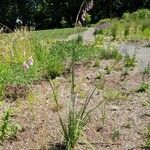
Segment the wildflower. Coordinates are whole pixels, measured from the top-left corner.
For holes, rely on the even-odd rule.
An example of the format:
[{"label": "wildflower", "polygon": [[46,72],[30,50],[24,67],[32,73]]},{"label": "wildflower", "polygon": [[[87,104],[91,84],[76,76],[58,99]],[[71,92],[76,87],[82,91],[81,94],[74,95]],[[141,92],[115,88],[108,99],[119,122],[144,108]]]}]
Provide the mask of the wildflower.
[{"label": "wildflower", "polygon": [[28,63],[29,67],[31,65],[33,65],[33,57],[31,57],[33,56],[29,57]]},{"label": "wildflower", "polygon": [[86,15],[84,12],[81,17],[81,18],[84,23]]},{"label": "wildflower", "polygon": [[82,25],[81,21],[78,21],[78,25],[82,26],[80,25]]},{"label": "wildflower", "polygon": [[29,66],[28,65],[24,60],[23,67],[25,70],[29,69]]},{"label": "wildflower", "polygon": [[86,13],[92,9],[94,5],[94,1],[92,0],[88,1],[83,7],[81,12],[80,13],[80,17],[78,21],[78,25],[82,25],[83,21],[84,23],[86,19],[85,20],[86,14]]}]

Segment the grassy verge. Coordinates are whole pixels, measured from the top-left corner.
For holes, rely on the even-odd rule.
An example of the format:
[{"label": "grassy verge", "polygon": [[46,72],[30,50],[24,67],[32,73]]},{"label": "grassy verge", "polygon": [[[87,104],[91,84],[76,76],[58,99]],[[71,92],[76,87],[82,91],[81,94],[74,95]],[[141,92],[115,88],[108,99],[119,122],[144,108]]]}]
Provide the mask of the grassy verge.
[{"label": "grassy verge", "polygon": [[[62,29],[57,29],[45,30],[33,31],[32,34],[34,38],[40,38],[53,40],[60,39],[66,39],[69,35],[74,34],[74,28],[64,28]],[[79,29],[78,27],[75,33],[84,31],[87,29],[83,27],[79,27]]]},{"label": "grassy verge", "polygon": [[146,40],[150,40],[150,19],[149,21],[150,15],[150,10],[144,9],[142,9],[135,12],[130,14],[131,13],[124,13],[123,17],[122,18],[118,20],[119,19],[108,19],[102,20],[98,23],[100,24],[107,23],[111,24],[111,27],[110,27],[106,29],[100,30],[96,32],[100,37],[102,35],[108,37],[112,37],[113,40],[124,41],[137,41]]},{"label": "grassy verge", "polygon": [[[0,50],[0,88],[1,94],[7,85],[25,85],[31,83],[36,80],[40,79],[48,75],[52,78],[54,78],[62,73],[66,67],[66,63],[70,64],[72,51],[71,53],[72,48],[76,47],[76,61],[82,60],[90,58],[94,55],[96,55],[97,48],[96,50],[93,45],[89,46],[86,46],[81,43],[77,44],[76,42],[70,41],[64,41],[50,42],[48,38],[49,38],[55,33],[54,29],[53,33],[46,38],[41,38],[37,37],[39,36],[38,34],[36,38],[34,37],[33,36],[33,32],[22,31],[18,31],[12,34],[8,34],[2,37],[1,37],[0,41],[1,45]],[[65,30],[60,30],[59,34],[65,32]],[[46,36],[43,33],[43,37],[48,36],[48,32]],[[71,33],[72,28],[65,36],[69,33]],[[55,39],[58,34],[56,34],[54,39]]]}]

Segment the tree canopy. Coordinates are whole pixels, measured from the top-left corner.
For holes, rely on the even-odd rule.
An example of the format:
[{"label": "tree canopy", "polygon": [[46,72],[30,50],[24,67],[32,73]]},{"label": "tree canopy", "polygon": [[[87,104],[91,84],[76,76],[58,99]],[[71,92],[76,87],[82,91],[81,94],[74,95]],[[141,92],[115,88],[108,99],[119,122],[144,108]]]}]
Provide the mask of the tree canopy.
[{"label": "tree canopy", "polygon": [[[23,23],[23,25],[34,26],[38,29],[43,29],[63,27],[69,27],[74,25],[75,19],[81,4],[82,4],[83,0],[6,0],[0,0],[0,23],[1,23],[7,26],[12,29],[15,28],[17,18],[21,19]],[[140,8],[150,8],[150,1],[148,0],[94,0],[94,5],[93,9],[89,12],[91,14],[92,18],[92,22],[95,22],[103,18],[110,17],[120,17],[123,13],[127,11],[130,12],[134,11]]]}]

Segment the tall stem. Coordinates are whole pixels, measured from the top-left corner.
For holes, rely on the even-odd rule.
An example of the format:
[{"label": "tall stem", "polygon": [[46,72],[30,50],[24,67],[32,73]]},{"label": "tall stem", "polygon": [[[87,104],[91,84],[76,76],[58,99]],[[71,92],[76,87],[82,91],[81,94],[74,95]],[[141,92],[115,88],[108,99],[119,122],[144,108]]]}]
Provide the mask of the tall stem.
[{"label": "tall stem", "polygon": [[[71,86],[71,93],[72,107],[74,113],[75,103],[75,47],[73,47],[72,52],[72,70],[71,75],[72,79]],[[79,17],[80,14],[83,6],[85,4],[86,0],[84,0],[82,4],[81,5],[76,18],[74,30],[74,35],[75,33],[75,31],[77,27],[77,24]],[[75,41],[74,39],[74,43],[75,45]]]}]

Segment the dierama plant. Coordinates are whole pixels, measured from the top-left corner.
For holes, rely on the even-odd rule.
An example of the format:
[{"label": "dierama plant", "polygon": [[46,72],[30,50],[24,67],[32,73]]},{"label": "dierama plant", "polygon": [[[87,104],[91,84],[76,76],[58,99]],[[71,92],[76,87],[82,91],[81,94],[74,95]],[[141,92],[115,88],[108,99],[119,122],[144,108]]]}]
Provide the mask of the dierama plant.
[{"label": "dierama plant", "polygon": [[[70,103],[71,103],[69,107],[69,111],[68,115],[67,122],[64,121],[61,116],[59,112],[58,113],[60,124],[62,128],[62,131],[64,139],[65,149],[68,150],[73,150],[75,147],[80,137],[83,132],[84,127],[86,126],[89,121],[89,118],[94,110],[103,102],[98,103],[95,107],[88,109],[89,104],[93,95],[97,88],[97,87],[94,88],[89,96],[85,101],[83,106],[79,109],[77,110],[76,106],[75,87],[75,72],[74,74],[75,68],[75,52],[76,54],[75,47],[72,50],[72,59],[71,63],[72,67],[71,76],[71,99]],[[81,24],[81,20],[83,23],[84,19],[83,19],[87,11],[88,12],[93,6],[93,0],[84,0],[80,8],[76,18],[75,28],[74,31],[77,27],[77,25]],[[52,88],[54,99],[56,103],[56,105],[59,105],[58,101],[54,88],[53,84],[51,80],[49,80],[51,88]]]}]

